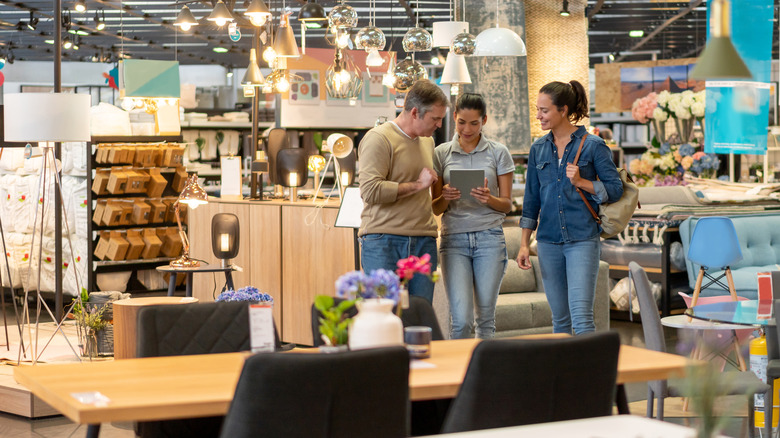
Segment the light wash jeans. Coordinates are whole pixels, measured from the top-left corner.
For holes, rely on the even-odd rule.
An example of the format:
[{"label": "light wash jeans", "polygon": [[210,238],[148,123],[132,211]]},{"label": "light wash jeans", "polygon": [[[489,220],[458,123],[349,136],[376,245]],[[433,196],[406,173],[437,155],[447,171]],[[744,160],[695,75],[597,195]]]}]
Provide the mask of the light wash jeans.
[{"label": "light wash jeans", "polygon": [[595,331],[595,327],[593,311],[600,256],[600,240],[597,236],[589,240],[558,244],[538,242],[538,250],[539,260],[545,292],[552,311],[553,329],[554,333],[564,333],[571,334],[573,328],[576,335]]},{"label": "light wash jeans", "polygon": [[[419,236],[404,236],[388,234],[367,234],[359,238],[361,249],[361,262],[364,272],[369,273],[377,269],[385,269],[395,272],[398,260],[414,255],[420,257],[425,254],[430,254],[431,272],[436,271],[438,264],[438,257],[435,237]],[[424,298],[432,304],[434,285],[428,278],[420,274],[416,274],[407,286],[409,294]]]},{"label": "light wash jeans", "polygon": [[500,285],[504,275],[507,263],[507,254],[503,230],[500,226],[488,230],[444,235],[441,239],[441,252],[442,270],[450,306],[451,322],[450,338],[455,339],[472,337],[472,331],[475,327],[476,317],[476,337],[483,339],[492,338],[495,333],[495,319],[496,303]]}]

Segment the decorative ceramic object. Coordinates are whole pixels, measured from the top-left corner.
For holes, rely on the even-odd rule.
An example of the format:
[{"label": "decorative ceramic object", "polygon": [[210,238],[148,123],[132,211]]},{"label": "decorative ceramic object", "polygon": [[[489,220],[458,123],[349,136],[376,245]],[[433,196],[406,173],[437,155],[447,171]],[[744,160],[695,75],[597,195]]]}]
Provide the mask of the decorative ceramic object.
[{"label": "decorative ceramic object", "polygon": [[432,48],[432,36],[428,31],[422,28],[416,27],[407,31],[402,41],[403,49],[407,52],[417,52],[430,51]]},{"label": "decorative ceramic object", "polygon": [[359,312],[353,319],[349,337],[349,346],[351,350],[404,345],[402,320],[391,312],[395,301],[381,298],[379,299],[365,299],[356,303]]}]

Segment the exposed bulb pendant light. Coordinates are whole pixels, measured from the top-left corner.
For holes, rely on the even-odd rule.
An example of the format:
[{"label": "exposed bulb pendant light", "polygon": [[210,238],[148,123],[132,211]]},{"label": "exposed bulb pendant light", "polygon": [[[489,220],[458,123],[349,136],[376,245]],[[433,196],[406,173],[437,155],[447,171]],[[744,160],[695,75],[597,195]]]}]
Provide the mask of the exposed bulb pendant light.
[{"label": "exposed bulb pendant light", "polygon": [[382,81],[383,85],[389,88],[394,88],[395,82],[395,63],[391,54],[391,57],[388,62],[388,70],[384,75]]},{"label": "exposed bulb pendant light", "polygon": [[252,0],[252,1],[247,9],[243,14],[249,17],[251,24],[257,27],[263,26],[271,16],[271,12],[269,8],[263,0]]},{"label": "exposed bulb pendant light", "polygon": [[188,6],[184,5],[182,9],[178,15],[174,25],[180,27],[182,31],[190,31],[191,27],[199,24],[197,20],[196,20]]},{"label": "exposed bulb pendant light", "polygon": [[709,36],[704,50],[698,59],[694,68],[691,72],[690,78],[701,80],[708,79],[745,79],[752,78],[752,74],[735,48],[731,40],[731,6],[729,0],[713,0],[710,4]]},{"label": "exposed bulb pendant light", "polygon": [[361,94],[363,83],[361,71],[355,65],[350,56],[339,48],[336,48],[333,62],[326,71],[326,89],[329,97],[337,99],[357,99]]},{"label": "exposed bulb pendant light", "polygon": [[265,79],[262,74],[260,70],[259,66],[257,62],[257,56],[255,48],[250,48],[250,61],[245,74],[241,82],[242,85],[246,86],[250,86],[259,87],[264,85]]},{"label": "exposed bulb pendant light", "polygon": [[366,58],[366,66],[373,67],[378,67],[384,64],[384,60],[376,48],[372,48],[369,52]]},{"label": "exposed bulb pendant light", "polygon": [[289,24],[289,12],[280,16],[280,23],[275,36],[273,44],[273,48],[277,57],[299,57],[300,55],[292,28]]},{"label": "exposed bulb pendant light", "polygon": [[231,22],[235,20],[232,15],[223,1],[224,0],[218,0],[218,1],[211,13],[207,18],[207,20],[212,21],[218,26],[220,27],[224,26],[227,22]]},{"label": "exposed bulb pendant light", "polygon": [[497,0],[496,5],[496,27],[487,29],[481,32],[475,39],[476,47],[473,56],[526,56],[526,47],[521,37],[511,29],[499,27],[498,19],[499,11]]},{"label": "exposed bulb pendant light", "polygon": [[569,4],[568,0],[563,0],[562,9],[559,14],[564,17],[566,17],[570,16],[570,13],[568,9]]}]

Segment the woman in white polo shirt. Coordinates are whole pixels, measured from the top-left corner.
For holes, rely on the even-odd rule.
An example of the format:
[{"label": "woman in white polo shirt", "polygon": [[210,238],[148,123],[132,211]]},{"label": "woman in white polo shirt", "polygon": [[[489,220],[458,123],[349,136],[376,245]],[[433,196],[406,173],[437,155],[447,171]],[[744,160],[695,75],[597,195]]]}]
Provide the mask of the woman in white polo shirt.
[{"label": "woman in white polo shirt", "polygon": [[[454,339],[471,337],[473,328],[478,338],[493,338],[495,331],[495,310],[499,287],[505,271],[507,261],[506,246],[502,226],[505,214],[511,210],[511,190],[514,164],[506,146],[488,139],[480,132],[487,120],[486,104],[481,94],[465,93],[457,100],[454,115],[456,133],[452,141],[439,145],[434,152],[434,167],[439,177],[432,188],[433,210],[436,215],[443,214],[441,230],[440,261],[450,305],[451,323],[450,337]],[[471,190],[469,196],[450,186],[450,172],[456,169],[481,169],[485,171],[484,185]]]}]

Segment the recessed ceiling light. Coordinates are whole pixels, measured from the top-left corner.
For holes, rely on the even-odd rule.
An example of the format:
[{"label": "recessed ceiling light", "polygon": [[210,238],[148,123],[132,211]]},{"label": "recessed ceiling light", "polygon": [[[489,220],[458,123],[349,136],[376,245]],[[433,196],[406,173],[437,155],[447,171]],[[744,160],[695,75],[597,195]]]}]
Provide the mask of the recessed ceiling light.
[{"label": "recessed ceiling light", "polygon": [[52,39],[48,39],[44,41],[46,44],[50,44],[52,45],[54,44],[54,40]]},{"label": "recessed ceiling light", "polygon": [[214,47],[212,50],[217,53],[224,53],[228,52],[228,49],[224,47]]},{"label": "recessed ceiling light", "polygon": [[87,8],[86,5],[85,0],[77,0],[75,3],[74,8],[76,11],[81,12],[85,12]]},{"label": "recessed ceiling light", "polygon": [[629,37],[639,38],[644,36],[644,31],[642,30],[633,30],[629,31]]}]

